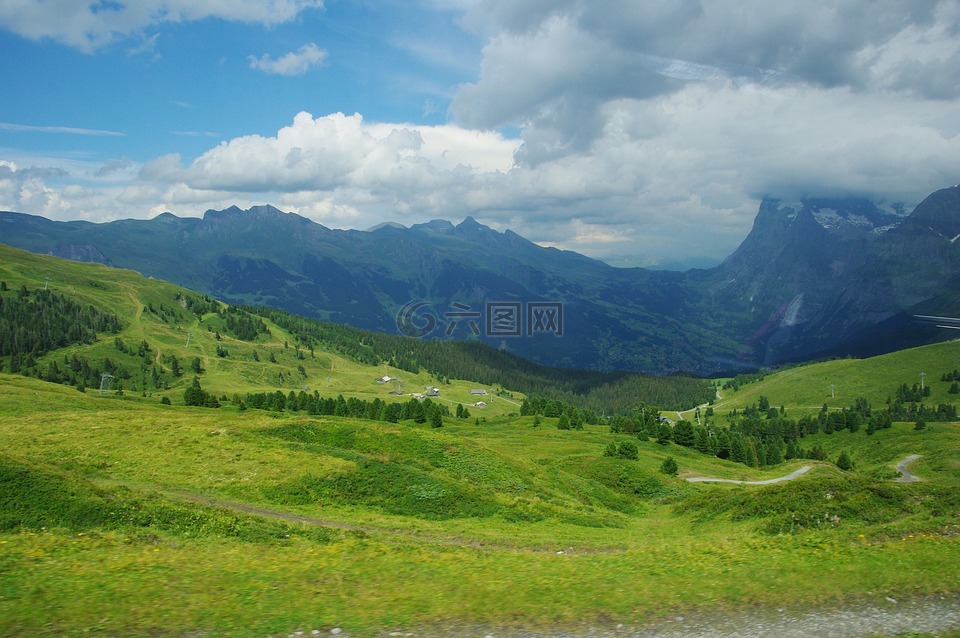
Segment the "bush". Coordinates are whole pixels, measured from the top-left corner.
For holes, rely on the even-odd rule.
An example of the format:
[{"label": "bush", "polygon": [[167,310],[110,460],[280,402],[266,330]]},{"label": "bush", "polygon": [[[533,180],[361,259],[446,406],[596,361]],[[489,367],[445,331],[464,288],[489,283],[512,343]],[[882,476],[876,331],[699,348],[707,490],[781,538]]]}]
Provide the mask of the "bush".
[{"label": "bush", "polygon": [[842,451],[837,460],[836,464],[838,468],[844,471],[848,471],[852,469],[854,465],[852,460],[846,451]]},{"label": "bush", "polygon": [[672,457],[667,456],[661,464],[660,471],[665,474],[672,476],[677,476],[679,469],[676,460]]},{"label": "bush", "polygon": [[618,456],[625,459],[636,460],[639,458],[639,451],[637,446],[634,442],[627,440],[619,443],[618,448]]}]

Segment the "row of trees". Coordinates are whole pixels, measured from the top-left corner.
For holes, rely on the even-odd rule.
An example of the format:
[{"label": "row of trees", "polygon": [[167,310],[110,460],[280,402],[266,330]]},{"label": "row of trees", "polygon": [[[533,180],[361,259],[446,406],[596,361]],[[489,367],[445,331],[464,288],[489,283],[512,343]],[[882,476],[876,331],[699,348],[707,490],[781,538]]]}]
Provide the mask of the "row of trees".
[{"label": "row of trees", "polygon": [[[242,408],[250,408],[274,411],[303,412],[310,415],[327,415],[396,423],[401,421],[410,420],[419,423],[429,423],[433,427],[442,427],[444,418],[452,417],[449,408],[445,405],[426,398],[420,400],[412,398],[405,402],[386,402],[378,398],[368,401],[353,397],[346,399],[341,395],[335,397],[323,397],[316,391],[309,393],[302,391],[298,393],[290,391],[287,395],[278,390],[274,392],[248,393],[243,399],[235,398]],[[457,418],[468,419],[470,415],[467,409],[458,403]]]}]

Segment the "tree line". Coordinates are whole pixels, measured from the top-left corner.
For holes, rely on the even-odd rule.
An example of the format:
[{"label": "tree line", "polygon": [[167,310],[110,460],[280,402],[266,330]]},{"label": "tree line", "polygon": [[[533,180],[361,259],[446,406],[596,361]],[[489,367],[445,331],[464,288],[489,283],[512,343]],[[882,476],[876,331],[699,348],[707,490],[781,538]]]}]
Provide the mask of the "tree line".
[{"label": "tree line", "polygon": [[[419,423],[428,423],[433,427],[443,427],[443,418],[452,416],[447,405],[432,401],[429,397],[421,399],[412,398],[404,402],[387,402],[378,398],[368,401],[353,397],[346,399],[341,394],[336,397],[322,397],[317,390],[312,393],[291,391],[286,394],[278,390],[273,392],[248,393],[244,398],[235,397],[233,401],[243,409],[251,408],[279,412],[284,411],[296,413],[300,412],[313,416],[323,415],[353,418],[394,423],[409,420]],[[457,418],[464,419],[469,418],[469,413],[462,405],[458,405]]]}]

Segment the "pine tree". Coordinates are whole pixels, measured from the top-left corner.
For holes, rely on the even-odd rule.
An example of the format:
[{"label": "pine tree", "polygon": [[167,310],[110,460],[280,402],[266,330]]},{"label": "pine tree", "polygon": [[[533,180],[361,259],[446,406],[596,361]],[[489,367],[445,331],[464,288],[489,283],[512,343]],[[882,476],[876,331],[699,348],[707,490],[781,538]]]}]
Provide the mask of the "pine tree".
[{"label": "pine tree", "polygon": [[844,449],[839,456],[836,462],[836,466],[843,471],[847,471],[853,468],[853,464],[852,460],[846,451]]},{"label": "pine tree", "polygon": [[673,427],[673,441],[679,445],[686,447],[693,447],[695,442],[695,434],[693,426],[693,423],[687,420],[681,420]]},{"label": "pine tree", "polygon": [[658,424],[657,435],[657,443],[663,445],[667,445],[670,443],[672,434],[672,429],[666,422],[662,422]]},{"label": "pine tree", "polygon": [[660,467],[660,471],[665,474],[672,476],[677,476],[679,469],[676,460],[672,457],[667,456],[663,461]]},{"label": "pine tree", "polygon": [[747,447],[742,435],[734,434],[731,438],[729,459],[734,462],[745,463],[747,460]]},{"label": "pine tree", "polygon": [[696,433],[694,447],[697,451],[706,454],[710,452],[710,438],[706,429],[704,428],[697,428]]},{"label": "pine tree", "polygon": [[746,453],[746,457],[744,464],[750,467],[760,467],[760,462],[758,453],[755,445],[752,439],[745,441]]}]

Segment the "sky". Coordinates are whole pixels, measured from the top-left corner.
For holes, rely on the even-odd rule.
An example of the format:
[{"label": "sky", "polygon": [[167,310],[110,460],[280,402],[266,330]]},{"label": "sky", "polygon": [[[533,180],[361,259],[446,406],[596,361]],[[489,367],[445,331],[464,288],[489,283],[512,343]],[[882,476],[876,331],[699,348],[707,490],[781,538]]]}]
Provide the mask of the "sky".
[{"label": "sky", "polygon": [[407,225],[439,218],[458,222],[468,215],[500,231],[508,228],[541,245],[569,249],[619,265],[709,266],[729,255],[749,232],[762,197],[855,196],[912,207],[933,191],[960,182],[960,0],[281,0],[0,0],[0,208],[62,220],[146,219],[167,211],[182,216],[200,216],[208,209],[269,204],[334,228],[366,229],[387,220]]}]

